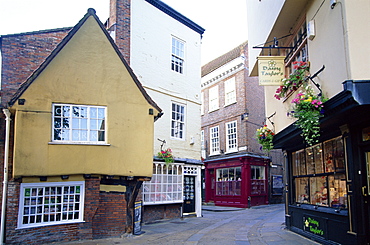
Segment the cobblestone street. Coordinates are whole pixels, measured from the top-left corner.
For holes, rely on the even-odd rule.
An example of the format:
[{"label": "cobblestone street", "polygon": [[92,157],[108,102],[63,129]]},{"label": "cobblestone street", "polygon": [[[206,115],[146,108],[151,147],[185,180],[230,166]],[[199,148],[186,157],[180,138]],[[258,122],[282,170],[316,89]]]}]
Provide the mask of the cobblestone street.
[{"label": "cobblestone street", "polygon": [[131,235],[125,235],[121,238],[115,238],[87,241],[70,242],[65,244],[80,244],[87,245],[110,244],[176,244],[221,245],[232,244],[241,245],[284,244],[300,245],[319,244],[285,229],[284,218],[284,204],[277,204],[242,209],[222,207],[203,206],[203,217],[199,218],[193,217],[186,217],[182,219],[166,220],[150,224],[143,225],[142,229],[145,233],[137,236]]}]

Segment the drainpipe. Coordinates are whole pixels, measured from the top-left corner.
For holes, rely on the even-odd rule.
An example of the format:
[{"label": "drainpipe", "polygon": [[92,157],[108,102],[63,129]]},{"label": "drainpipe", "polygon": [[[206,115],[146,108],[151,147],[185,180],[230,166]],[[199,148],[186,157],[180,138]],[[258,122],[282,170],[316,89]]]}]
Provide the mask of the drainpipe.
[{"label": "drainpipe", "polygon": [[5,138],[4,159],[4,174],[2,200],[1,221],[0,240],[0,244],[3,245],[4,243],[5,238],[4,234],[5,228],[5,219],[7,196],[8,175],[8,162],[9,144],[10,124],[10,111],[7,109],[3,109],[3,112],[6,117],[6,131]]}]

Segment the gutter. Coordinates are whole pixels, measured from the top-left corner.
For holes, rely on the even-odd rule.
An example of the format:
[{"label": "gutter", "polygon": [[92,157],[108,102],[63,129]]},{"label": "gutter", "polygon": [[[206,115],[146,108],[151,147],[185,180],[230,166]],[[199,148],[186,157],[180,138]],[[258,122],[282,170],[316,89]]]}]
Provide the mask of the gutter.
[{"label": "gutter", "polygon": [[8,175],[8,165],[9,145],[10,124],[10,118],[11,112],[7,109],[3,109],[3,112],[6,117],[6,130],[5,139],[4,160],[4,172],[3,179],[4,177],[3,184],[2,200],[1,219],[0,242],[1,245],[5,244],[4,243],[5,237],[4,230],[5,232],[5,224],[6,218],[5,220],[6,209],[7,195]]}]

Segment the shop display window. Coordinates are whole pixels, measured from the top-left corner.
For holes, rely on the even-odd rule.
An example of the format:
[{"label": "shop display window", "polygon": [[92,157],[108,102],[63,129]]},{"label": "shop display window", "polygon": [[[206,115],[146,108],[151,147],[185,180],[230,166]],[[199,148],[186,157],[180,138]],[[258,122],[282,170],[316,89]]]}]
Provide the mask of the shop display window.
[{"label": "shop display window", "polygon": [[367,195],[370,195],[370,152],[366,152],[365,155],[366,153],[365,157],[366,155],[366,161],[367,177],[367,186],[368,192],[367,190]]},{"label": "shop display window", "polygon": [[327,183],[326,176],[321,176],[319,177],[310,177],[310,203],[312,204],[324,206],[328,206],[328,200],[327,194],[328,196]]},{"label": "shop display window", "polygon": [[304,150],[300,150],[300,151],[295,152],[292,154],[293,164],[293,174],[294,176],[301,175],[306,175],[306,165],[304,164],[305,154]]},{"label": "shop display window", "polygon": [[345,174],[339,174],[332,176],[328,176],[329,180],[329,202],[331,207],[339,208],[343,208],[347,207],[347,196],[346,181]]},{"label": "shop display window", "polygon": [[334,142],[333,140],[333,151],[335,163],[335,168],[336,172],[340,171],[344,171],[345,167],[344,149],[343,140],[342,142],[341,138],[337,138]]},{"label": "shop display window", "polygon": [[[306,151],[306,156],[307,170],[307,174],[311,174],[324,173],[322,158],[322,149],[320,144],[307,148]],[[301,163],[304,163],[304,161],[301,161]]]},{"label": "shop display window", "polygon": [[336,208],[347,208],[347,194],[344,163],[345,159],[344,152],[344,145],[340,136],[333,139],[296,152],[292,152],[292,160],[293,176],[295,187],[295,203],[305,203],[314,205],[325,206]]},{"label": "shop display window", "polygon": [[83,221],[84,205],[84,197],[85,183],[82,181],[67,181],[65,182],[26,183],[22,183],[20,189],[20,196],[18,220],[18,228],[41,227],[39,226],[56,225],[70,223],[81,222]]},{"label": "shop display window", "polygon": [[231,168],[217,169],[216,176],[217,181],[216,182],[216,194],[220,196],[232,195],[233,196],[237,195],[241,195],[241,167],[233,167]]},{"label": "shop display window", "polygon": [[366,127],[368,128],[364,128],[362,131],[362,140],[365,141],[369,141],[370,139],[370,127]]},{"label": "shop display window", "polygon": [[181,165],[173,163],[168,165],[164,163],[155,163],[153,167],[153,175],[151,180],[143,182],[143,188],[142,193],[143,197],[143,201],[145,205],[152,204],[175,203],[182,203],[183,199],[182,167]]},{"label": "shop display window", "polygon": [[309,199],[309,195],[308,190],[309,192],[308,178],[296,178],[295,180],[297,203],[310,203]]},{"label": "shop display window", "polygon": [[257,195],[266,194],[266,188],[265,181],[266,183],[265,172],[265,167],[263,166],[253,166],[252,164],[251,169],[251,195]]}]

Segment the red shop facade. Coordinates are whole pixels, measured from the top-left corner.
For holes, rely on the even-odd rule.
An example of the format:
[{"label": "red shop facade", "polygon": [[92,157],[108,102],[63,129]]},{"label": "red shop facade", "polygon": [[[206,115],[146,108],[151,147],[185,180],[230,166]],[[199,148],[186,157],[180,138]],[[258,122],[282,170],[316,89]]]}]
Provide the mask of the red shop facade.
[{"label": "red shop facade", "polygon": [[268,157],[249,154],[240,154],[231,156],[219,157],[216,159],[208,159],[204,161],[205,165],[205,202],[209,203],[213,203],[217,206],[224,206],[246,208],[253,206],[263,205],[268,204],[268,168],[270,160]]}]

